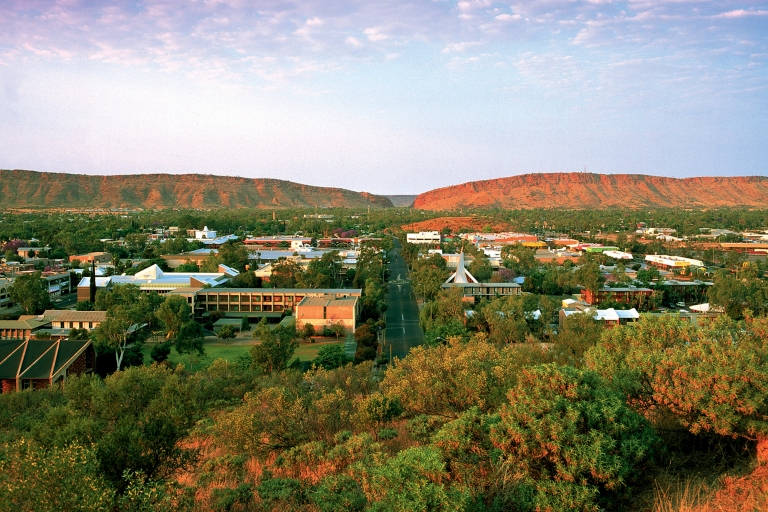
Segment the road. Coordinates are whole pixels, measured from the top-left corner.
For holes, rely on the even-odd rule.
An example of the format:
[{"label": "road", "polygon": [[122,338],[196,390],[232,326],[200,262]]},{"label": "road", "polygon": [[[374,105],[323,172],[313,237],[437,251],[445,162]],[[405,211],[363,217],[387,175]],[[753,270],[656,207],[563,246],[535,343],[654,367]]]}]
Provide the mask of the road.
[{"label": "road", "polygon": [[419,322],[419,312],[414,293],[409,282],[407,282],[408,272],[405,263],[400,254],[401,244],[395,239],[395,247],[389,254],[390,262],[388,266],[390,280],[388,286],[388,296],[387,301],[385,342],[383,347],[383,351],[385,355],[402,359],[406,356],[411,348],[423,343],[423,335]]}]

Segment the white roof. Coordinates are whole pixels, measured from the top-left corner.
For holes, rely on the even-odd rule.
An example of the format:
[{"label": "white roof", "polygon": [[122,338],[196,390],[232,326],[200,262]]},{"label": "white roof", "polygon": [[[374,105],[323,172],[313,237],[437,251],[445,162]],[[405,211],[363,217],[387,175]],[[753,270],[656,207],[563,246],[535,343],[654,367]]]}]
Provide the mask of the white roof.
[{"label": "white roof", "polygon": [[[633,320],[637,320],[640,316],[638,312],[635,308],[628,310],[615,310],[613,307],[605,310],[599,310],[590,308],[582,312],[587,313],[592,313],[595,320],[606,321]],[[573,311],[563,310],[566,317],[572,314],[583,313],[579,311]]]}]

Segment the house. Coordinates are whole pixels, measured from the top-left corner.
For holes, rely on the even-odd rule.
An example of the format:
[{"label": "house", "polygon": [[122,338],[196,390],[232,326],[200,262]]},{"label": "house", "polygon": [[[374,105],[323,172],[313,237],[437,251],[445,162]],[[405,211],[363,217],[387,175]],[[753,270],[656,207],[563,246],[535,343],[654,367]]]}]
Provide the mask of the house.
[{"label": "house", "polygon": [[318,330],[334,324],[343,324],[346,333],[352,333],[357,327],[357,319],[359,315],[359,306],[360,302],[357,297],[346,297],[325,296],[321,297],[304,297],[296,307],[296,326],[299,330],[306,324],[311,324]]},{"label": "house", "polygon": [[5,393],[30,389],[46,388],[56,383],[64,383],[69,376],[89,373],[93,372],[95,361],[95,352],[90,340],[0,340],[0,392]]}]

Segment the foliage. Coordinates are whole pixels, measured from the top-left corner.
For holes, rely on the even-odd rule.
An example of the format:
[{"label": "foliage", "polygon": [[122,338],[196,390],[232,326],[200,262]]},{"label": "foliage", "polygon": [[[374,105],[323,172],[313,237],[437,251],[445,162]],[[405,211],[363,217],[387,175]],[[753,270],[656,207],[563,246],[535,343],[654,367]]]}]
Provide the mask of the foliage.
[{"label": "foliage", "polygon": [[85,340],[89,339],[90,334],[88,330],[84,328],[80,329],[76,328],[72,328],[68,334],[67,338],[71,340]]},{"label": "foliage", "polygon": [[115,493],[100,472],[94,448],[74,443],[64,447],[47,450],[37,444],[22,440],[0,446],[0,509],[36,512],[57,512],[62,510],[81,511],[111,511]]},{"label": "foliage", "polygon": [[293,259],[284,259],[273,264],[272,268],[272,272],[270,276],[270,284],[275,288],[296,288],[303,272],[301,266]]},{"label": "foliage", "polygon": [[643,418],[628,408],[619,394],[606,388],[596,374],[566,366],[544,365],[523,370],[515,387],[508,392],[508,401],[499,409],[499,422],[491,426],[490,438],[495,448],[501,451],[502,484],[529,502],[532,509],[563,509],[600,510],[598,496],[618,493],[639,476],[645,463],[654,456],[659,440]]},{"label": "foliage", "polygon": [[347,356],[343,345],[328,345],[319,349],[316,357],[312,362],[313,365],[319,366],[327,370],[331,370],[343,366],[351,361]]},{"label": "foliage", "polygon": [[168,342],[164,342],[156,345],[152,349],[150,354],[153,361],[160,363],[167,360],[170,354],[172,344]]},{"label": "foliage", "polygon": [[179,331],[182,325],[189,320],[191,313],[191,308],[188,303],[186,298],[178,295],[168,295],[155,312],[155,316],[163,323],[167,331],[166,339],[173,339]]},{"label": "foliage", "polygon": [[268,325],[266,318],[263,318],[254,331],[253,338],[260,340],[259,344],[253,346],[249,351],[252,359],[252,368],[258,368],[267,374],[282,370],[286,368],[298,345],[295,339],[295,328],[292,330],[279,326],[273,330]]},{"label": "foliage", "polygon": [[493,410],[503,402],[506,392],[515,382],[518,369],[531,362],[537,362],[541,354],[533,349],[507,347],[501,348],[489,342],[481,335],[475,335],[468,343],[456,338],[449,339],[447,344],[434,347],[417,347],[412,349],[407,357],[388,369],[381,384],[382,393],[393,399],[397,398],[408,416],[423,414],[454,418],[470,407],[476,406],[484,411]]},{"label": "foliage", "polygon": [[8,294],[12,301],[20,305],[25,314],[38,314],[49,308],[51,305],[47,282],[42,276],[39,271],[32,274],[23,274],[15,278],[8,290]]},{"label": "foliage", "polygon": [[226,340],[234,339],[237,334],[237,330],[234,326],[230,325],[225,325],[220,328],[218,332],[217,337],[221,339]]},{"label": "foliage", "polygon": [[175,347],[178,354],[196,354],[200,356],[205,355],[204,340],[205,331],[201,325],[194,321],[190,320],[182,324],[175,339]]},{"label": "foliage", "polygon": [[76,311],[93,311],[94,309],[94,303],[93,303],[89,300],[85,300],[83,301],[78,301],[76,304]]},{"label": "foliage", "polygon": [[357,362],[375,359],[378,351],[378,339],[375,326],[371,323],[366,323],[357,328],[354,334],[357,345],[355,356],[355,361]]},{"label": "foliage", "polygon": [[315,335],[315,329],[313,324],[307,322],[302,325],[301,332],[301,337],[305,339],[309,339],[313,336]]},{"label": "foliage", "polygon": [[553,359],[560,364],[573,366],[579,368],[583,365],[584,354],[592,347],[596,345],[599,341],[604,329],[602,322],[595,320],[592,314],[588,312],[570,314],[565,318],[563,326],[556,339],[553,349]]}]

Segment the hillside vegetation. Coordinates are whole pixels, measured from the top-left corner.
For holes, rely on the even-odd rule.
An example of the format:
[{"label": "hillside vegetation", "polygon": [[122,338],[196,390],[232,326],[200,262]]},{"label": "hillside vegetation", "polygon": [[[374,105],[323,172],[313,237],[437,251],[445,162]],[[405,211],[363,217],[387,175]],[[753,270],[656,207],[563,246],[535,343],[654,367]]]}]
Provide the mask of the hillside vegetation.
[{"label": "hillside vegetation", "polygon": [[275,179],[259,179],[193,174],[175,175],[161,174],[98,176],[40,172],[21,170],[0,170],[0,207],[75,208],[79,207],[124,208],[241,208],[338,207],[392,207],[392,201],[382,196],[336,188],[316,187]]},{"label": "hillside vegetation", "polygon": [[448,210],[460,208],[499,208],[522,209],[545,208],[588,209],[595,208],[641,208],[650,207],[673,208],[764,207],[768,200],[768,178],[756,176],[748,177],[702,177],[679,179],[654,176],[626,174],[607,175],[582,173],[545,173],[523,175],[497,179],[471,182],[437,189],[421,194],[414,201],[414,208],[428,210]]}]

